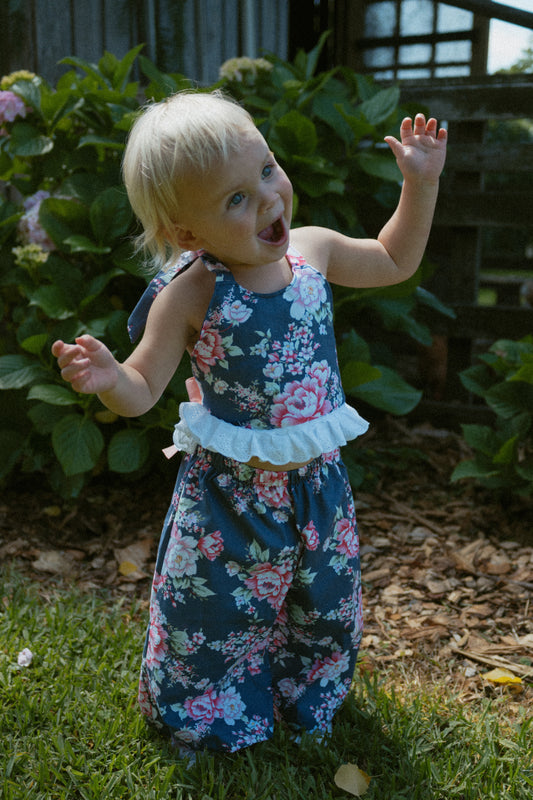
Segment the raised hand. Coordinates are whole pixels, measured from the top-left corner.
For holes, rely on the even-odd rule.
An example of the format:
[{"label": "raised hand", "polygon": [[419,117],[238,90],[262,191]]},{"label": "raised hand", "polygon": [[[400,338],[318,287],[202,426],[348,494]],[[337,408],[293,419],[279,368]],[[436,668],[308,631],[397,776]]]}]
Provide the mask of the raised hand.
[{"label": "raised hand", "polygon": [[447,130],[441,127],[437,132],[437,122],[433,117],[426,121],[424,114],[417,114],[413,123],[409,116],[403,119],[400,129],[400,135],[401,141],[392,136],[385,137],[385,141],[389,144],[404,178],[420,181],[436,182],[441,174],[446,156]]},{"label": "raised hand", "polygon": [[118,378],[118,362],[104,344],[88,334],[78,337],[75,344],[66,344],[60,340],[56,341],[52,346],[52,353],[57,359],[63,379],[71,384],[74,390],[86,394],[103,392],[111,390],[116,386]]}]

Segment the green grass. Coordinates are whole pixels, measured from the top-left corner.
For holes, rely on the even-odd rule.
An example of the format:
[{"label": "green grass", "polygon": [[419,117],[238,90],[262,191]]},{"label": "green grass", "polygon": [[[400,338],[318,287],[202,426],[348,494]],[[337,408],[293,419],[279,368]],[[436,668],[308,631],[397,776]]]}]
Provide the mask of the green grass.
[{"label": "green grass", "polygon": [[[324,747],[308,739],[298,747],[278,731],[273,740],[237,754],[224,756],[200,755],[197,764],[188,771],[159,738],[148,730],[136,707],[136,683],[147,612],[143,602],[81,593],[52,585],[35,585],[11,571],[0,578],[0,797],[4,800],[95,800],[171,798],[177,800],[323,800],[350,797],[334,786],[334,775],[341,763],[353,762],[372,776],[367,800],[525,800],[533,795],[533,726],[525,711],[507,722],[501,711],[482,699],[466,718],[460,706],[444,692],[401,699],[374,679],[362,679],[336,719],[332,742]],[[35,656],[29,668],[18,667],[17,653],[28,646]]]}]

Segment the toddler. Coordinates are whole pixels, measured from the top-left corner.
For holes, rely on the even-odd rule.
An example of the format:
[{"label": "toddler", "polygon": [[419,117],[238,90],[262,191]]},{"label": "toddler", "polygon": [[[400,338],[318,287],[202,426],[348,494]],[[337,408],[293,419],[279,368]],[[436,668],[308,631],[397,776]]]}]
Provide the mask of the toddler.
[{"label": "toddler", "polygon": [[446,132],[421,114],[402,120],[400,138],[386,137],[404,178],[399,205],[376,239],[354,239],[321,227],[290,228],[293,196],[290,181],[245,109],[219,94],[189,92],[149,106],[134,124],[126,148],[123,171],[130,202],[143,227],[142,244],[160,268],[130,318],[130,336],[141,341],[124,363],[118,363],[103,343],[84,334],[73,345],[55,341],[52,349],[64,377],[78,392],[95,393],[108,408],[124,417],[141,415],[157,402],[187,349],[195,381],[191,402],[182,403],[173,446],[184,453],[159,546],[152,591],[149,626],[142,660],[139,697],[142,711],[157,728],[166,731],[184,754],[200,749],[234,751],[271,737],[275,722],[282,722],[297,736],[302,731],[328,733],[334,715],[350,688],[362,629],[360,564],[354,502],[339,448],[367,430],[367,423],[346,402],[340,380],[333,332],[330,282],[350,287],[377,287],[404,281],[418,268],[429,235],[446,148]]}]

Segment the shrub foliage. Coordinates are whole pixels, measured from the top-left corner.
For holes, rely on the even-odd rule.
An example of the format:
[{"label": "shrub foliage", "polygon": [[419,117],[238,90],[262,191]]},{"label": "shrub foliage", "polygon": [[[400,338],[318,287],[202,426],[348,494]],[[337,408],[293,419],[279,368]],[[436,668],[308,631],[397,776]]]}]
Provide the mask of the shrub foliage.
[{"label": "shrub foliage", "polygon": [[[103,408],[96,397],[78,394],[63,383],[49,349],[56,338],[68,341],[85,332],[103,339],[120,360],[126,357],[130,348],[126,332],[126,318],[145,285],[142,264],[131,243],[137,229],[120,176],[121,160],[127,133],[142,103],[193,86],[183,74],[163,74],[141,54],[139,45],[120,60],[107,52],[96,65],[70,57],[61,62],[70,68],[53,87],[40,77],[23,71],[2,78],[0,97],[0,418],[0,447],[7,455],[0,465],[0,479],[4,481],[17,470],[44,474],[63,496],[75,496],[90,475],[107,469],[119,473],[142,474],[176,422],[188,365],[184,363],[155,409],[136,420],[119,419]],[[359,213],[369,201],[387,210],[398,201],[400,173],[382,138],[388,133],[397,131],[405,109],[400,109],[398,88],[379,89],[371,80],[344,69],[315,73],[322,40],[311,53],[299,53],[293,61],[235,59],[223,65],[218,86],[232,94],[250,110],[295,187],[295,224],[329,225],[351,235],[366,235]],[[375,356],[375,342],[367,343],[352,326],[361,308],[369,308],[385,329],[403,331],[422,343],[430,342],[430,331],[415,318],[420,304],[448,313],[437,299],[419,287],[423,270],[404,285],[379,291],[337,291],[336,305],[342,315],[345,338],[339,352],[347,393],[391,413],[404,414],[417,404],[421,394]],[[143,82],[131,79],[135,67]]]}]

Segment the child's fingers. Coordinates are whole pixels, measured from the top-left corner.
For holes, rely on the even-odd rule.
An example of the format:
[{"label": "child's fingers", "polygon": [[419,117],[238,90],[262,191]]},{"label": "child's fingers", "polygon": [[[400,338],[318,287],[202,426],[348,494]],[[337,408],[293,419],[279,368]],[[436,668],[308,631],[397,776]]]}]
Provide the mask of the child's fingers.
[{"label": "child's fingers", "polygon": [[415,116],[414,127],[414,135],[423,135],[426,131],[426,120],[424,115],[420,113]]}]

